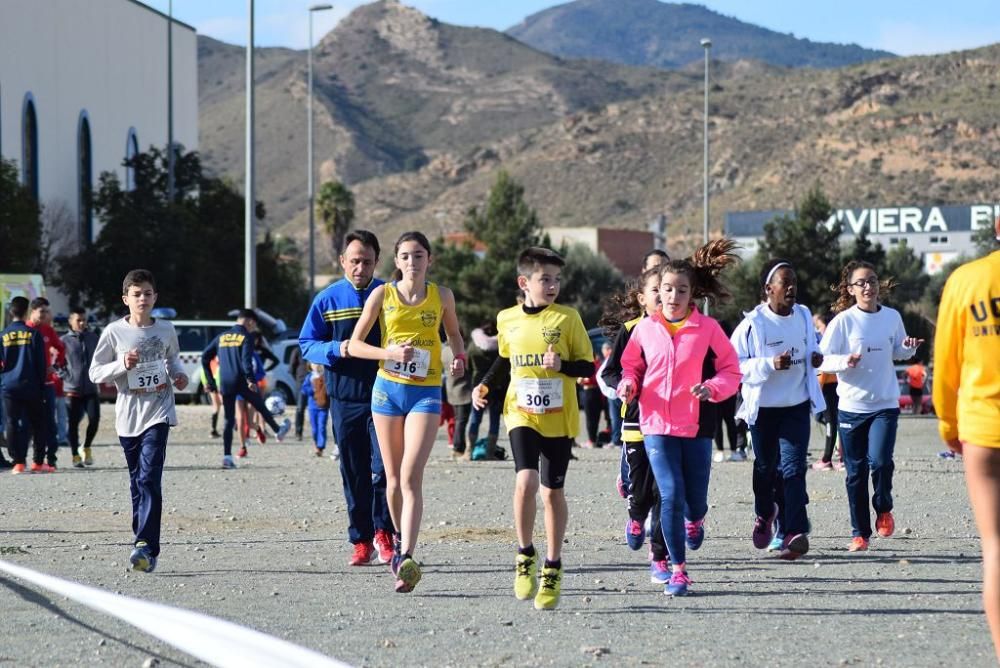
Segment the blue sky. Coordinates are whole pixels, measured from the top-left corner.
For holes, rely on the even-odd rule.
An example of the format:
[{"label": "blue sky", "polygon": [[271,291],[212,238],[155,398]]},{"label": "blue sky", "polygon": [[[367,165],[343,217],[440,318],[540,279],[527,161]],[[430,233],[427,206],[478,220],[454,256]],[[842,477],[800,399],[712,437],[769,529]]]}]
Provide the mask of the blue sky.
[{"label": "blue sky", "polygon": [[[835,2],[810,2],[799,0],[708,0],[700,3],[715,11],[774,30],[818,41],[857,43],[866,47],[883,49],[903,55],[929,54],[976,47],[1000,41],[1000,0],[839,0]],[[482,26],[503,30],[519,22],[528,15],[560,3],[552,0],[409,0],[404,3],[447,23]],[[255,40],[258,45],[303,48],[308,44],[308,9],[316,0],[255,0]],[[200,33],[232,43],[243,44],[246,39],[246,0],[173,0],[173,11],[177,18],[196,27]],[[317,39],[334,27],[337,21],[367,0],[345,0],[333,3],[335,10],[316,13],[314,27]],[[169,0],[147,0],[148,4],[166,13]]]}]

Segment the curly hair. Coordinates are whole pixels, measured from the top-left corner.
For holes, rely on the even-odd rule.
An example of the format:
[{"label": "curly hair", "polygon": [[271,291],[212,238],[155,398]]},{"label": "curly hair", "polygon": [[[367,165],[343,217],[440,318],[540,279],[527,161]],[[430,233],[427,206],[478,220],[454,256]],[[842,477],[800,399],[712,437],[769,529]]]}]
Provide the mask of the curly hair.
[{"label": "curly hair", "polygon": [[732,296],[719,277],[726,268],[739,262],[739,256],[734,252],[738,245],[732,239],[724,238],[714,240],[696,250],[691,257],[680,260],[672,260],[659,266],[660,279],[667,274],[686,275],[692,283],[692,301],[707,298],[713,306],[726,301]]},{"label": "curly hair", "polygon": [[[850,280],[854,272],[859,269],[869,269],[877,274],[876,268],[872,263],[861,260],[852,260],[842,269],[839,283],[831,287],[831,291],[838,295],[831,307],[832,312],[836,314],[848,309],[856,303],[855,297],[850,294],[849,287]],[[879,298],[885,295],[889,295],[898,283],[892,276],[879,281]]]},{"label": "curly hair", "polygon": [[597,325],[603,327],[606,338],[613,339],[624,325],[624,323],[644,315],[644,308],[639,302],[639,296],[648,281],[653,278],[659,279],[659,266],[642,273],[639,277],[629,282],[623,291],[613,294],[605,300],[604,312]]}]

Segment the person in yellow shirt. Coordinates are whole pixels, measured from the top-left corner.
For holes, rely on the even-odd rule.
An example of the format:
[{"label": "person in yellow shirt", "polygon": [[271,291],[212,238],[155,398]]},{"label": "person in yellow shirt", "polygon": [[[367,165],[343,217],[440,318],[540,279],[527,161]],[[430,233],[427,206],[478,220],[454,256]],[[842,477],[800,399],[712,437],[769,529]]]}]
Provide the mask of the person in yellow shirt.
[{"label": "person in yellow shirt", "polygon": [[[983,602],[996,654],[1000,661],[1000,370],[995,362],[1000,358],[1000,249],[985,257],[965,264],[955,270],[947,280],[939,306],[934,354],[933,402],[939,419],[940,435],[950,449],[963,455],[969,497],[980,536],[983,556]],[[997,240],[1000,244],[1000,217],[996,222]]]},{"label": "person in yellow shirt", "polygon": [[[372,393],[373,420],[386,473],[386,493],[393,524],[399,530],[390,567],[396,577],[395,590],[401,593],[411,592],[421,578],[420,566],[413,558],[423,510],[422,487],[423,474],[438,429],[441,407],[442,363],[440,329],[443,325],[453,356],[449,371],[454,377],[465,374],[465,353],[456,313],[454,294],[447,288],[426,281],[426,274],[431,262],[431,246],[421,232],[406,232],[397,239],[394,254],[396,269],[393,280],[374,289],[366,301],[347,347],[349,356],[381,361]],[[370,345],[364,341],[377,320],[380,324],[381,346]]]},{"label": "person in yellow shirt", "polygon": [[[551,609],[557,606],[561,591],[562,569],[561,552],[568,516],[564,487],[573,440],[579,432],[579,412],[576,396],[576,378],[594,375],[593,349],[580,315],[575,309],[554,303],[560,291],[560,274],[565,263],[561,256],[549,249],[533,247],[521,252],[517,265],[517,284],[524,297],[523,303],[501,311],[497,317],[499,357],[473,392],[473,404],[480,409],[484,407],[493,382],[509,367],[510,380],[503,407],[504,421],[508,430],[517,475],[513,500],[515,525],[519,547],[515,565],[514,595],[523,601],[533,597],[535,609]],[[539,585],[536,551],[532,541],[539,485],[544,506],[547,547]]]}]

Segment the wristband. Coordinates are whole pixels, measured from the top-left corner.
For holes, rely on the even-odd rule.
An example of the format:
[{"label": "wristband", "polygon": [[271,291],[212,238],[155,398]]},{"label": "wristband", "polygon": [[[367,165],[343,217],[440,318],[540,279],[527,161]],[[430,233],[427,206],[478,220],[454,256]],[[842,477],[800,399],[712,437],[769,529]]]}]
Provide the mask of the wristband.
[{"label": "wristband", "polygon": [[459,354],[454,356],[455,361],[456,360],[461,360],[464,364],[467,360],[466,359],[466,355],[465,353],[461,353]]}]

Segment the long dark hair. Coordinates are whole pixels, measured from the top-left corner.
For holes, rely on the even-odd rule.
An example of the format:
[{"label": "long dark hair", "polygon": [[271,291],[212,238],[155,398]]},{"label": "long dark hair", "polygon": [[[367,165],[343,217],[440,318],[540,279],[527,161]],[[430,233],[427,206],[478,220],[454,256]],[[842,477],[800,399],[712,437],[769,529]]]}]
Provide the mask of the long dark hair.
[{"label": "long dark hair", "polygon": [[714,240],[698,249],[691,257],[680,260],[672,260],[658,267],[661,279],[665,274],[686,275],[692,284],[692,301],[707,298],[713,306],[726,301],[732,296],[726,287],[719,279],[720,274],[729,266],[739,262],[739,258],[735,251],[737,244],[732,239],[724,238]]},{"label": "long dark hair", "polygon": [[[393,257],[397,256],[400,246],[404,243],[410,241],[416,241],[428,254],[429,258],[431,254],[431,245],[426,236],[422,233],[418,231],[409,231],[403,233],[396,241],[394,246]],[[398,281],[402,279],[402,272],[397,268],[392,272],[391,281]]]},{"label": "long dark hair", "polygon": [[[851,307],[856,303],[856,298],[848,292],[852,274],[859,269],[869,269],[877,274],[876,268],[872,263],[861,260],[851,260],[842,270],[839,283],[830,289],[837,294],[836,300],[832,305],[831,310],[835,313],[839,313]],[[889,295],[898,283],[892,276],[879,281],[879,299],[881,303],[883,295]]]},{"label": "long dark hair", "polygon": [[651,278],[659,278],[659,266],[642,273],[638,278],[630,282],[623,291],[614,294],[606,299],[604,313],[597,324],[604,328],[605,337],[613,339],[625,323],[643,315],[645,309],[639,302],[638,298],[646,284]]}]

